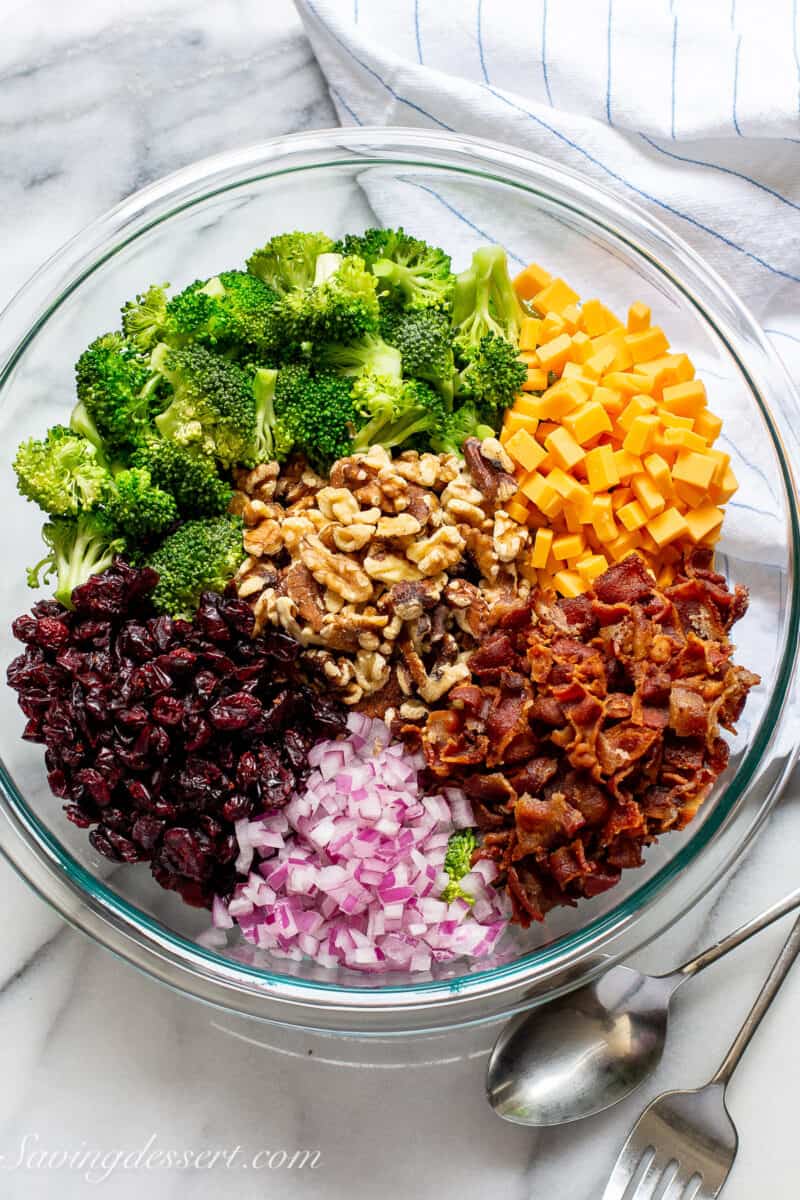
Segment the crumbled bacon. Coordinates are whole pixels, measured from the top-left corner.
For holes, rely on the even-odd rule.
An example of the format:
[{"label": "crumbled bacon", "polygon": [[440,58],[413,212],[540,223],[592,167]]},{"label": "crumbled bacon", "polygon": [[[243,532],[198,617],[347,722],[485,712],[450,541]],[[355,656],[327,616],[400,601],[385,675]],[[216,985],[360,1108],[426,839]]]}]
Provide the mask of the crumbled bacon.
[{"label": "crumbled bacon", "polygon": [[423,748],[430,771],[441,778],[457,776],[470,798],[483,841],[475,855],[498,862],[516,921],[524,927],[556,907],[598,894],[618,882],[622,870],[642,865],[642,850],[666,830],[683,828],[693,817],[727,763],[728,747],[719,735],[720,727],[731,731],[758,676],[734,664],[728,631],[747,608],[746,590],[729,590],[704,551],[693,553],[671,587],[659,592],[639,557],[631,554],[595,581],[594,590],[574,599],[557,599],[550,593],[534,593],[526,604],[499,605],[488,613],[485,638],[469,660],[472,678],[450,693],[451,708],[432,711],[421,726],[405,726],[399,732]]}]

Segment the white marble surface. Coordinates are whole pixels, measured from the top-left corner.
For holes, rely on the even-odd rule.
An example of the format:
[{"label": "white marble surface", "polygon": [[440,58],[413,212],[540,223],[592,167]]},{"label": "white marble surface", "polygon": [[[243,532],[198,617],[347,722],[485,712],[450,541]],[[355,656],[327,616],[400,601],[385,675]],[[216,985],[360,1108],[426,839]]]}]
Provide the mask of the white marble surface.
[{"label": "white marble surface", "polygon": [[[70,931],[0,863],[7,921],[0,949],[0,1196],[13,1200],[84,1197],[93,1188],[115,1200],[147,1192],[155,1200],[282,1196],[459,1198],[595,1200],[626,1130],[648,1096],[635,1096],[613,1114],[542,1136],[503,1124],[490,1113],[482,1098],[485,1032],[371,1051],[235,1023],[166,991]],[[260,137],[334,123],[333,109],[288,0],[115,0],[0,2],[0,243],[3,247],[0,304],[49,253],[91,218],[143,184],[200,156]],[[799,973],[786,986],[730,1088],[730,1107],[741,1134],[741,1151],[725,1200],[794,1200],[800,1193],[800,1152],[796,1131],[796,1080],[800,1071],[800,1039],[794,1014],[800,1001]],[[785,923],[696,981],[678,1001],[666,1058],[647,1094],[670,1086],[696,1086],[711,1072],[747,1009],[786,931]],[[798,804],[787,797],[739,871],[642,960],[665,967],[693,948],[715,938],[797,884]],[[242,1148],[229,1168],[220,1156],[212,1167],[137,1169],[114,1158],[143,1149],[229,1151]],[[258,1150],[319,1149],[315,1171],[245,1167]],[[74,1162],[100,1155],[97,1170],[33,1165],[61,1152]]]}]

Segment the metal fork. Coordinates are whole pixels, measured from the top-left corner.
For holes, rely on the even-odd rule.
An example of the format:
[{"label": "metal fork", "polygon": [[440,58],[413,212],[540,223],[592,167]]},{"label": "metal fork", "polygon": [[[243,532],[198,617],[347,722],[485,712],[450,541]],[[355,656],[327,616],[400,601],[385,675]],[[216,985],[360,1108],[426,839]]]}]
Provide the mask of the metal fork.
[{"label": "metal fork", "polygon": [[658,1097],[645,1109],[622,1148],[601,1200],[711,1200],[720,1194],[734,1163],[738,1147],[738,1135],[725,1103],[726,1087],[747,1046],[800,951],[800,923],[798,919],[752,1008],[719,1068],[707,1085],[697,1090],[667,1092]]}]

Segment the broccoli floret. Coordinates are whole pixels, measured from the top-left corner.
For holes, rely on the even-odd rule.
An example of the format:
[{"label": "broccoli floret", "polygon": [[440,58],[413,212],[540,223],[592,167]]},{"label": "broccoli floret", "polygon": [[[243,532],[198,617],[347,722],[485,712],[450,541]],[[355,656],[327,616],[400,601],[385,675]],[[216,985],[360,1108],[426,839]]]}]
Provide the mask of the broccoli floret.
[{"label": "broccoli floret", "polygon": [[81,356],[76,366],[76,380],[78,399],[88,419],[93,422],[111,456],[122,454],[135,445],[149,426],[153,416],[161,406],[158,396],[160,377],[151,368],[149,360],[119,333],[109,333],[95,340]]},{"label": "broccoli floret", "polygon": [[262,462],[275,460],[283,461],[291,451],[294,443],[294,438],[286,421],[276,415],[274,404],[278,373],[278,369],[258,368],[255,372],[253,387],[256,417],[256,437],[257,459]]},{"label": "broccoli floret", "polygon": [[444,861],[444,868],[451,879],[439,897],[448,903],[456,899],[464,899],[471,905],[475,900],[460,887],[459,882],[471,869],[471,857],[477,845],[476,835],[474,829],[462,829],[454,832],[449,839]]},{"label": "broccoli floret", "polygon": [[139,545],[166,532],[178,519],[178,509],[174,497],[154,484],[149,470],[143,466],[119,471],[114,477],[113,486],[107,497],[106,506],[109,519],[131,545]]},{"label": "broccoli floret", "polygon": [[371,334],[350,344],[333,343],[320,347],[317,360],[321,366],[331,369],[342,375],[356,375],[365,371],[399,380],[402,374],[402,361],[400,351],[395,347],[388,344],[380,335]]},{"label": "broccoli floret", "polygon": [[386,341],[397,348],[401,354],[403,375],[425,380],[436,388],[448,404],[452,401],[454,372],[455,368],[451,340],[450,322],[446,315],[434,309],[407,311],[391,310],[385,313],[382,321],[381,332]]},{"label": "broccoli floret", "polygon": [[430,435],[430,446],[433,451],[440,454],[453,453],[461,455],[464,443],[468,437],[476,437],[480,440],[496,435],[496,429],[486,418],[487,414],[472,402],[467,401],[459,406],[455,411],[446,413],[443,419]]},{"label": "broccoli floret", "polygon": [[222,592],[235,573],[245,556],[242,540],[242,518],[227,515],[214,518],[188,521],[167,537],[144,562],[159,574],[159,580],[151,598],[157,609],[176,617],[193,618],[203,591]]},{"label": "broccoli floret", "polygon": [[370,268],[376,260],[382,258],[391,257],[391,247],[398,235],[404,237],[402,229],[396,230],[385,228],[371,228],[366,230],[361,234],[348,234],[334,245],[334,250],[346,256],[355,255],[362,258]]},{"label": "broccoli floret", "polygon": [[351,394],[356,411],[366,422],[359,428],[353,441],[353,451],[360,451],[378,443],[388,449],[396,448],[438,427],[443,420],[444,411],[441,399],[424,381],[400,380],[365,372],[355,378]]},{"label": "broccoli floret", "polygon": [[316,470],[326,472],[332,462],[350,452],[354,410],[350,394],[351,380],[323,370],[312,375],[307,366],[298,364],[285,367],[278,372],[274,396],[274,409],[284,435],[290,436],[296,448],[304,453]]},{"label": "broccoli floret", "polygon": [[140,351],[150,351],[162,337],[167,321],[167,291],[169,284],[165,283],[161,285],[153,285],[144,292],[137,295],[135,300],[126,302],[122,309],[122,327],[125,335]]},{"label": "broccoli floret", "polygon": [[131,457],[131,467],[145,468],[149,471],[153,484],[173,496],[180,515],[185,518],[214,516],[226,513],[232,496],[232,490],[229,484],[220,477],[214,461],[192,453],[174,442],[153,435],[145,440]]},{"label": "broccoli floret", "polygon": [[76,516],[79,512],[91,510],[101,500],[110,480],[109,472],[95,445],[63,425],[56,425],[49,430],[44,440],[30,439],[19,446],[13,464],[20,493],[37,504],[47,513],[54,516]]},{"label": "broccoli floret", "polygon": [[517,346],[523,312],[510,278],[505,251],[500,246],[490,245],[479,248],[473,255],[471,265],[456,278],[453,296],[453,322],[457,352],[466,362],[470,361],[478,345],[487,333],[493,333]]},{"label": "broccoli floret", "polygon": [[255,402],[251,382],[246,372],[233,362],[198,345],[189,346],[183,349],[171,349],[162,343],[152,352],[153,367],[162,374],[172,387],[172,399],[168,407],[156,417],[155,424],[160,434],[197,453],[217,459],[227,468],[236,464],[254,465],[256,458]]},{"label": "broccoli floret", "polygon": [[78,401],[74,407],[70,416],[69,428],[74,433],[88,440],[97,450],[99,459],[105,459],[105,450],[102,439],[95,423],[89,414],[84,401]]},{"label": "broccoli floret", "polygon": [[378,259],[371,268],[378,280],[379,296],[397,301],[402,307],[410,310],[429,309],[448,310],[453,293],[454,277],[450,269],[450,258],[444,252],[415,239],[408,239],[408,245],[396,250],[394,257]]},{"label": "broccoli floret", "polygon": [[27,577],[29,587],[39,587],[54,574],[58,577],[54,597],[66,607],[72,608],[71,596],[74,589],[84,583],[90,576],[101,573],[111,566],[115,556],[125,549],[125,540],[116,535],[107,517],[99,512],[80,514],[76,519],[58,517],[43,526],[42,535],[49,552],[38,564],[28,570]]},{"label": "broccoli floret", "polygon": [[205,282],[198,281],[170,300],[166,309],[164,340],[177,347],[194,341],[221,350],[246,352],[268,344],[274,338],[272,311],[279,295],[255,276],[239,271],[227,271]]},{"label": "broccoli floret", "polygon": [[456,382],[456,391],[465,393],[497,410],[503,409],[512,404],[526,378],[527,368],[514,345],[493,333],[487,333],[475,347],[465,368],[459,372]]},{"label": "broccoli floret", "polygon": [[274,329],[281,331],[281,340],[296,345],[304,342],[319,343],[349,343],[377,330],[380,315],[375,278],[359,257],[343,257],[336,270],[311,287],[293,291],[284,297],[274,309]]},{"label": "broccoli floret", "polygon": [[281,294],[286,294],[296,289],[308,288],[314,282],[317,256],[333,251],[335,245],[328,236],[320,232],[313,233],[296,231],[275,236],[262,248],[254,252],[247,261],[247,271]]}]

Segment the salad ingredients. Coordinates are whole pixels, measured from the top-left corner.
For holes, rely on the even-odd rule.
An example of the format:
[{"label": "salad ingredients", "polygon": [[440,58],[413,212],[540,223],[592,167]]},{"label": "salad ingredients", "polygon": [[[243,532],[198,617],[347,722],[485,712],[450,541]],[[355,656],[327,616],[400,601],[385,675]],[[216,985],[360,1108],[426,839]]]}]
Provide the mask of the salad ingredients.
[{"label": "salad ingredients", "polygon": [[713,545],[720,535],[724,506],[739,487],[727,453],[713,447],[723,424],[708,408],[705,388],[686,354],[671,353],[664,331],[650,324],[650,310],[640,302],[631,305],[626,326],[601,302],[589,299],[579,306],[576,292],[535,264],[518,275],[515,288],[541,316],[526,316],[521,324],[520,346],[528,367],[528,379],[506,415],[501,439],[515,464],[520,491],[511,515],[537,533],[539,583],[570,597],[588,590],[592,579],[636,549],[664,587],[673,581],[683,553],[696,545]]},{"label": "salad ingredients", "polygon": [[152,593],[152,602],[157,610],[173,616],[191,619],[198,607],[202,592],[223,592],[244,558],[241,518],[229,515],[187,521],[168,537],[146,561],[146,565],[157,574],[158,581]]},{"label": "salad ingredients", "polygon": [[741,587],[728,591],[724,578],[709,569],[710,552],[697,551],[671,586],[659,591],[638,555],[632,555],[603,573],[584,596],[557,600],[551,592],[495,606],[487,615],[483,642],[467,661],[471,677],[450,692],[447,705],[418,722],[396,720],[394,727],[412,750],[423,749],[428,767],[443,780],[463,786],[483,836],[478,856],[497,863],[512,902],[514,920],[523,925],[542,919],[551,908],[595,895],[617,883],[622,869],[642,865],[642,848],[667,830],[683,828],[694,816],[729,759],[720,728],[732,731],[757,676],[733,663],[729,631],[746,610],[747,594]]},{"label": "salad ingredients", "polygon": [[26,648],[8,667],[8,679],[28,720],[23,737],[45,745],[49,784],[54,794],[64,800],[67,817],[81,828],[91,828],[90,839],[96,851],[118,862],[148,861],[155,880],[197,906],[210,904],[214,893],[230,891],[235,879],[235,822],[265,809],[283,806],[307,769],[307,751],[320,736],[334,737],[345,725],[336,704],[312,690],[297,667],[298,645],[281,632],[254,639],[252,612],[242,601],[206,593],[192,622],[154,615],[150,600],[158,576],[149,569],[136,570],[119,560],[103,574],[94,576],[72,594],[73,611],[47,600],[14,622],[13,632]]},{"label": "salad ingredients", "polygon": [[455,789],[427,796],[420,781],[425,762],[420,754],[407,754],[382,722],[351,713],[346,738],[318,743],[308,754],[312,773],[286,806],[237,823],[240,871],[249,872],[247,881],[238,884],[228,904],[218,900],[213,909],[216,927],[229,929],[236,922],[250,943],[297,961],[306,956],[323,967],[343,966],[367,972],[420,971],[460,956],[479,958],[491,952],[506,925],[502,900],[490,886],[497,869],[492,862],[461,863],[460,893],[444,898],[442,893],[453,885],[445,860],[455,821],[472,821],[464,796]]}]

